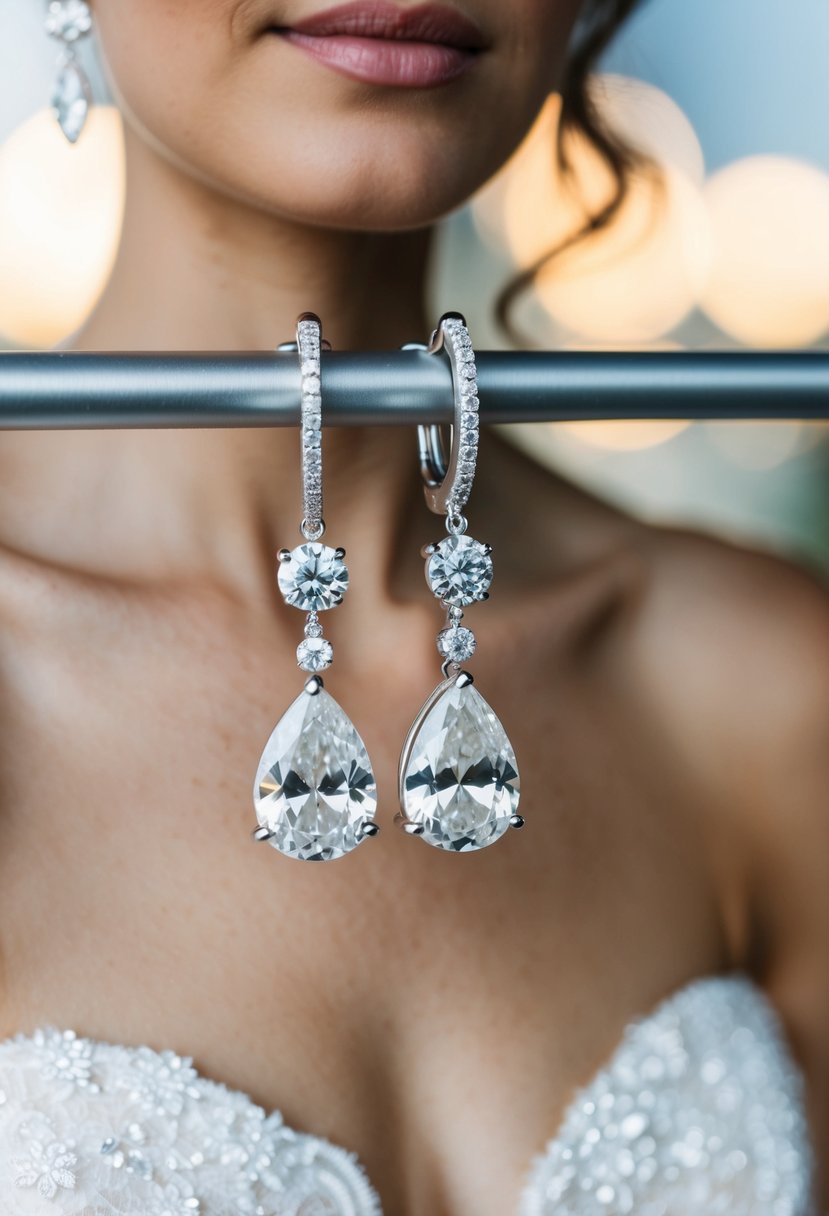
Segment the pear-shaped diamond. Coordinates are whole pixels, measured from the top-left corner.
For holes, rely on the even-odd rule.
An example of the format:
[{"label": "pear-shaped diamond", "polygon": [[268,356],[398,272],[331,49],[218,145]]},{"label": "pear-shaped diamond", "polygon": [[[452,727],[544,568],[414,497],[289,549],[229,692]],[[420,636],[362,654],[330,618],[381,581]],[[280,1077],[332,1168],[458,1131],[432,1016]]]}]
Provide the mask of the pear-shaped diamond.
[{"label": "pear-shaped diamond", "polygon": [[319,677],[310,680],[305,689],[287,710],[269,738],[261,758],[254,785],[254,801],[258,823],[269,832],[268,842],[286,855],[310,861],[334,860],[353,850],[366,836],[367,823],[371,829],[376,808],[376,782],[366,749],[353,724],[335,700],[323,688]]},{"label": "pear-shaped diamond", "polygon": [[465,672],[438,687],[421,710],[402,754],[400,772],[400,800],[404,819],[422,828],[422,838],[438,848],[463,853],[480,849],[494,843],[509,827],[519,802],[519,781],[514,751],[501,723]]},{"label": "pear-shaped diamond", "polygon": [[58,73],[52,98],[53,111],[65,136],[70,143],[76,143],[85,125],[92,99],[91,87],[85,73],[74,58],[70,58],[64,64]]}]

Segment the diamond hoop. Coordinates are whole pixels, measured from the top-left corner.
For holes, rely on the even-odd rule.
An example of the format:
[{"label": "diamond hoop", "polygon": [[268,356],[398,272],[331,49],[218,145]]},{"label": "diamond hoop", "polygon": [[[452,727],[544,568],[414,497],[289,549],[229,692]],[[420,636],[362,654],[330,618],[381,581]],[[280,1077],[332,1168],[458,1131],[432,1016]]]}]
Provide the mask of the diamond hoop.
[{"label": "diamond hoop", "polygon": [[447,312],[441,318],[426,349],[431,355],[446,350],[452,375],[454,406],[454,423],[451,429],[451,448],[447,459],[440,426],[418,426],[419,455],[427,505],[434,513],[447,515],[447,530],[457,535],[465,531],[466,523],[463,517],[463,510],[470,496],[475,474],[479,436],[479,399],[477,393],[477,372],[474,352],[464,318],[459,312]]},{"label": "diamond hoop", "polygon": [[296,341],[279,344],[277,350],[293,350],[299,353],[301,380],[301,458],[303,513],[300,530],[308,541],[318,541],[323,535],[326,527],[323,514],[321,435],[322,431],[321,380],[321,350],[331,350],[330,342],[321,338],[321,320],[314,312],[304,312],[298,317]]}]

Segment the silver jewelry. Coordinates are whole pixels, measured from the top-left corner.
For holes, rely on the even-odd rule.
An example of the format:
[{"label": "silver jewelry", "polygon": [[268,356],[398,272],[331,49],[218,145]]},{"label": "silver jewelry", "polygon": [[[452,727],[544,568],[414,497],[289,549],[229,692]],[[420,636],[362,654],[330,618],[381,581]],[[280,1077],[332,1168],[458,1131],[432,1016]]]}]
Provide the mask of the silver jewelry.
[{"label": "silver jewelry", "polygon": [[364,743],[344,711],[325,690],[320,673],[331,665],[334,649],[324,637],[318,614],[340,604],[350,581],[344,550],[321,544],[326,525],[322,515],[322,477],[321,350],[331,345],[322,341],[320,319],[307,311],[298,318],[296,342],[281,344],[280,350],[297,349],[301,373],[301,438],[303,496],[302,543],[292,550],[279,550],[278,586],[287,603],[307,613],[304,637],[297,650],[297,665],[309,675],[303,690],[276,725],[262,753],[254,784],[254,803],[258,825],[252,834],[255,840],[266,841],[287,856],[310,861],[329,861],[343,856],[380,830],[374,820],[377,802],[375,777]]},{"label": "silver jewelry", "polygon": [[476,652],[476,638],[462,622],[466,606],[488,599],[493,573],[491,547],[467,535],[467,521],[463,513],[473,486],[479,438],[476,360],[463,315],[449,312],[442,317],[427,347],[413,342],[403,349],[424,349],[434,355],[445,349],[451,367],[455,412],[448,460],[438,426],[418,427],[419,450],[426,502],[433,512],[445,515],[447,537],[425,547],[427,584],[447,611],[447,625],[436,637],[445,680],[434,689],[417,716],[402,748],[398,778],[400,809],[395,821],[408,832],[439,848],[455,852],[475,852],[497,841],[509,827],[522,828],[525,820],[518,814],[519,778],[513,748],[500,721],[474,685],[473,676],[461,666]]},{"label": "silver jewelry", "polygon": [[78,42],[92,31],[92,13],[85,0],[50,0],[45,23],[46,32],[60,42],[62,48],[58,63],[58,70],[51,101],[53,112],[66,139],[72,144],[76,143],[85,125],[93,100],[92,89],[88,78],[78,60],[76,49]]}]

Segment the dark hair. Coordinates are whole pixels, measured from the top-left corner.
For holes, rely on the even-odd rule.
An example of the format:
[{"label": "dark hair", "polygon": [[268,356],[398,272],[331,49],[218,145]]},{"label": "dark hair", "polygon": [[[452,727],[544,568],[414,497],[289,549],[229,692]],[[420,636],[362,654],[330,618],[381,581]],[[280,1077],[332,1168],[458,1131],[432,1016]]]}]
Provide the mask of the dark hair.
[{"label": "dark hair", "polygon": [[525,345],[525,339],[512,323],[509,311],[519,295],[533,285],[540,271],[555,257],[591,234],[607,226],[618,212],[627,196],[632,170],[646,163],[648,158],[608,127],[594,104],[589,91],[590,77],[598,59],[619,29],[641,0],[586,0],[579,18],[577,36],[567,62],[561,89],[562,102],[555,151],[558,165],[564,179],[572,178],[573,164],[568,160],[566,139],[575,131],[585,136],[611,171],[615,181],[615,189],[608,203],[554,248],[545,252],[515,276],[501,289],[495,304],[495,319],[510,341],[517,346]]}]

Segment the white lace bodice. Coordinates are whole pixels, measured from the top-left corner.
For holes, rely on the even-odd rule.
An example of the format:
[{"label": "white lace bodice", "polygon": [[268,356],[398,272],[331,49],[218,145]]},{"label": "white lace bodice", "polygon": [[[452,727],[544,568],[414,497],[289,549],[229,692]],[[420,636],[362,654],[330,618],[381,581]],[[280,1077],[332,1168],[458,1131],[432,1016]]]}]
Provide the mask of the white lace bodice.
[{"label": "white lace bodice", "polygon": [[[0,1215],[11,1216],[380,1216],[380,1202],[354,1155],[319,1138],[289,1129],[278,1112],[267,1113],[245,1095],[198,1074],[190,1059],[168,1050],[123,1046],[79,1037],[70,1031],[44,1028],[0,1042]],[[530,1166],[522,1195],[515,1197],[519,1216],[705,1216],[812,1216],[811,1190],[813,1174],[801,1077],[788,1051],[776,1014],[760,990],[742,976],[695,979],[628,1027],[616,1051],[590,1083],[573,1095],[556,1135]]]}]

